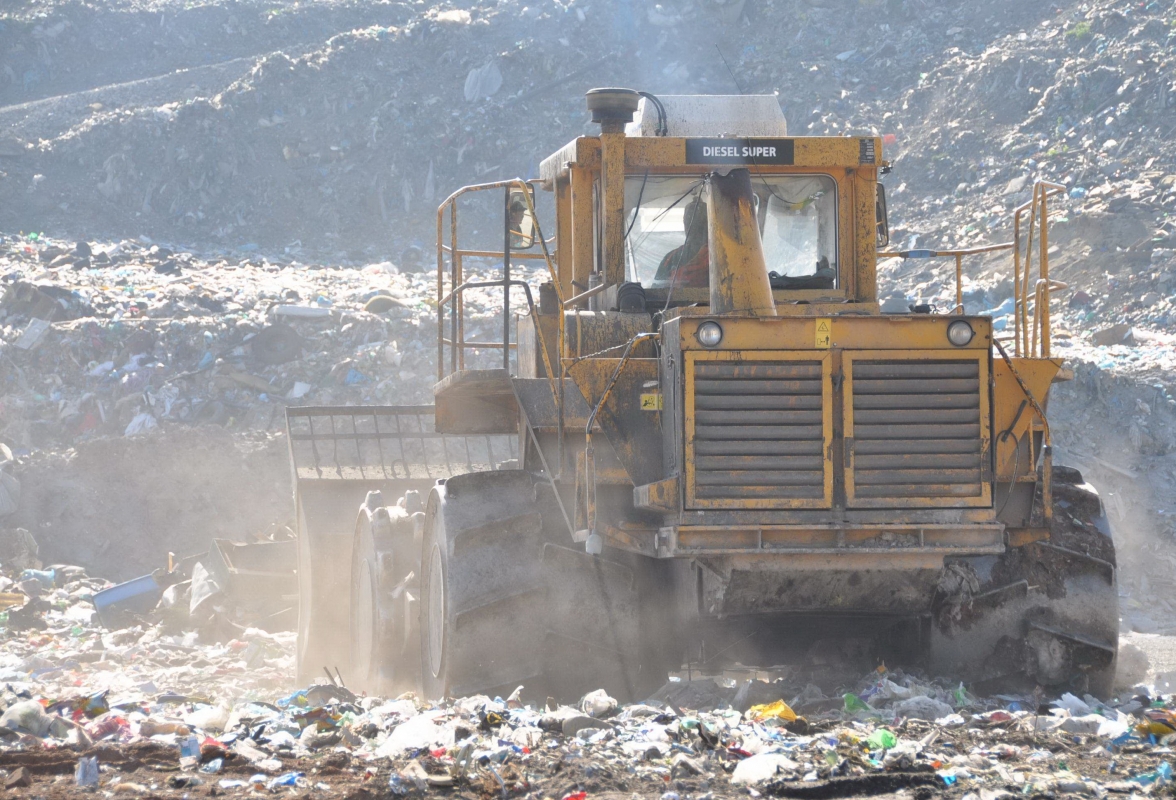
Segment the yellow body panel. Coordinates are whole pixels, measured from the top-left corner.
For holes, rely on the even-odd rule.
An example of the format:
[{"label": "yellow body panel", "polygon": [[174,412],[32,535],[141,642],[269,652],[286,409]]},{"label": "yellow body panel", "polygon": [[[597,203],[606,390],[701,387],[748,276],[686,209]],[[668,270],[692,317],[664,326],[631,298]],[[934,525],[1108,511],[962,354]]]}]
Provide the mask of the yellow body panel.
[{"label": "yellow body panel", "polygon": [[[991,345],[990,321],[985,318],[967,318],[976,333],[970,344],[962,348],[952,348],[946,337],[947,325],[961,317],[929,315],[890,315],[873,317],[844,315],[839,317],[757,319],[753,318],[718,319],[725,332],[719,350],[810,350],[834,348],[854,349],[941,350],[945,349],[988,352]],[[682,318],[680,322],[679,345],[683,350],[701,349],[694,334],[703,319]],[[830,328],[828,346],[817,346],[818,325],[827,321]]]},{"label": "yellow body panel", "polygon": [[[1029,465],[1036,463],[1036,445],[1030,433],[1041,431],[1042,421],[1003,358],[994,361],[994,402],[993,429],[996,442],[996,478],[1001,482],[1017,481],[1032,482],[1036,480],[1036,470]],[[1052,381],[1061,369],[1062,359],[1011,358],[1013,367],[1037,402],[1044,408]]]}]

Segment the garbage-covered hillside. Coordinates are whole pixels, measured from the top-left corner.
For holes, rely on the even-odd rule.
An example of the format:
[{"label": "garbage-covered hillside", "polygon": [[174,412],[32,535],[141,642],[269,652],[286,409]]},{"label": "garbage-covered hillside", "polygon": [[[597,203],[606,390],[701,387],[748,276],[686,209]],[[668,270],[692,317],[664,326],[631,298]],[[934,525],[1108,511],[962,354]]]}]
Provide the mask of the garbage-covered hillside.
[{"label": "garbage-covered hillside", "polygon": [[[219,796],[542,798],[894,797],[906,800],[1172,796],[1176,706],[1176,6],[1172,0],[1021,2],[1010,0],[505,0],[488,3],[374,0],[8,0],[0,6],[0,779],[10,797]],[[1122,634],[1115,694],[994,694],[893,664],[822,661],[702,675],[687,668],[652,697],[549,698],[526,686],[504,697],[369,696],[336,668],[308,683],[296,674],[295,510],[284,416],[287,406],[428,404],[437,375],[436,205],[463,184],[537,175],[539,161],[575,136],[592,132],[583,92],[595,86],[625,86],[661,94],[775,94],[793,135],[873,134],[883,138],[892,250],[977,246],[1010,240],[1011,214],[1040,179],[1065,187],[1051,202],[1050,263],[1056,281],[1053,346],[1075,375],[1052,389],[1049,413],[1057,459],[1100,488],[1116,541]],[[955,303],[952,262],[893,258],[880,263],[881,298],[945,310]],[[1011,260],[1005,252],[965,259],[965,310],[992,315],[997,332],[1012,326]],[[466,337],[487,342],[499,335],[498,292],[482,289],[466,294]],[[466,278],[495,277],[494,260],[468,261]],[[502,351],[471,352],[469,365],[496,366]]]},{"label": "garbage-covered hillside", "polygon": [[[1042,7],[1002,0],[987,3],[835,0],[636,3],[629,0],[578,0],[564,4],[339,4],[10,3],[2,38],[5,199],[0,214],[5,230],[64,232],[76,237],[151,237],[175,243],[399,256],[402,241],[429,241],[435,201],[466,182],[532,175],[540,159],[586,128],[582,92],[593,85],[631,86],[658,93],[777,93],[794,134],[872,132],[885,136],[900,227],[925,242],[985,236],[1002,208],[1038,176],[1072,183],[1075,209],[1095,218],[1109,212],[1122,232],[1111,244],[1136,256],[1164,246],[1138,243],[1168,235],[1156,221],[1170,192],[1170,3],[1065,3]],[[126,60],[101,56],[112,51],[136,54]]]}]

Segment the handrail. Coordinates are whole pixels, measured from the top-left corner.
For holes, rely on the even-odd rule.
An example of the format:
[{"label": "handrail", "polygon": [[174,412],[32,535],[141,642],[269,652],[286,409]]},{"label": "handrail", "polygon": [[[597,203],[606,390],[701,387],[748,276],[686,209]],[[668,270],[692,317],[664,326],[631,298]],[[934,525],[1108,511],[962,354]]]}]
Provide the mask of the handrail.
[{"label": "handrail", "polygon": [[915,249],[903,251],[877,253],[877,258],[892,258],[913,259],[947,257],[955,257],[955,287],[956,303],[950,313],[963,313],[962,272],[962,258],[966,256],[1011,249],[1015,246],[1010,242],[968,248],[944,250]]},{"label": "handrail", "polygon": [[[1041,357],[1050,358],[1051,350],[1050,310],[1050,289],[1055,288],[1049,278],[1048,251],[1048,197],[1065,192],[1065,186],[1053,182],[1039,181],[1034,184],[1030,200],[1015,209],[1014,216],[1014,356],[1036,357],[1040,351]],[[1029,309],[1029,289],[1035,227],[1039,229],[1038,281],[1034,285],[1034,300],[1032,334],[1030,336]],[[1021,219],[1028,211],[1029,215],[1023,270],[1021,260]]]},{"label": "handrail", "polygon": [[570,298],[562,303],[562,307],[566,309],[574,307],[575,305],[601,293],[609,286],[606,284],[602,283]]},{"label": "handrail", "polygon": [[[464,350],[468,349],[464,337],[464,306],[462,295],[463,289],[481,286],[503,286],[505,296],[512,286],[522,285],[527,293],[530,313],[537,317],[528,287],[524,282],[512,281],[509,275],[509,257],[516,257],[534,260],[544,259],[559,297],[559,285],[555,268],[535,210],[529,187],[538,183],[518,178],[462,187],[448,196],[438,207],[437,218],[438,226],[437,253],[438,275],[437,281],[438,345],[438,382],[445,377],[445,348],[448,343],[451,349],[451,372],[464,366]],[[466,250],[459,247],[457,240],[457,201],[463,196],[474,192],[513,188],[520,189],[536,226],[536,237],[543,249],[543,254],[512,253],[507,242],[502,251],[480,250]],[[503,257],[505,273],[502,281],[473,283],[463,281],[461,258],[466,255],[477,257]],[[554,377],[541,325],[535,325],[552,389],[555,394]],[[506,311],[508,301],[504,298],[504,326],[503,343],[498,347],[504,350],[504,362],[508,363],[510,346],[509,338],[509,318]],[[444,322],[445,310],[452,302],[451,335],[444,337]],[[445,295],[445,254],[450,256],[450,285],[455,288]],[[450,212],[450,241],[447,247],[444,241],[444,217],[447,207]],[[562,344],[562,315],[560,315],[561,339]]]},{"label": "handrail", "polygon": [[[502,257],[505,253],[500,250],[472,250],[460,249],[456,251],[456,255],[462,256],[479,257]],[[545,256],[540,253],[529,253],[517,252],[512,250],[511,255],[512,259],[527,260],[544,260]],[[452,253],[451,249],[443,244],[442,251],[448,254]]]},{"label": "handrail", "polygon": [[[1068,288],[1066,284],[1050,279],[1048,259],[1048,198],[1065,191],[1064,185],[1043,181],[1034,183],[1031,199],[1014,210],[1014,241],[977,247],[946,250],[916,249],[876,253],[878,258],[901,258],[905,259],[955,257],[956,305],[949,313],[961,313],[963,309],[962,277],[962,258],[966,256],[1012,249],[1014,265],[1013,285],[1014,305],[1014,328],[1013,335],[1014,357],[1051,357],[1050,293]],[[1038,248],[1038,278],[1033,284],[1033,308],[1029,309],[1030,293],[1030,274],[1032,270],[1035,235]],[[1028,230],[1025,239],[1024,260],[1022,264],[1022,217],[1028,212]]]},{"label": "handrail", "polygon": [[[1068,284],[1051,279],[1038,279],[1035,284],[1035,312],[1033,318],[1033,331],[1031,341],[1036,345],[1038,338],[1039,319],[1041,323],[1044,342],[1043,351],[1048,351],[1049,337],[1045,334],[1044,326],[1048,324],[1048,315],[1044,316],[1036,313],[1036,309],[1044,309],[1048,303],[1048,292],[1055,290],[1061,291],[1069,288]],[[1048,352],[1043,352],[1043,357],[1048,357]]]},{"label": "handrail", "polygon": [[[462,256],[480,254],[503,259],[503,328],[502,348],[505,365],[509,374],[510,333],[509,296],[511,286],[522,285],[527,297],[529,312],[533,320],[539,347],[558,416],[557,454],[561,473],[564,461],[563,427],[565,366],[563,360],[566,338],[563,294],[557,270],[541,226],[530,187],[539,185],[540,181],[515,179],[465,186],[452,193],[439,205],[437,213],[437,257],[438,383],[445,378],[445,348],[448,343],[451,350],[450,373],[464,367],[466,346],[464,335],[464,310],[463,293],[465,288],[475,288],[476,284],[465,282],[462,267]],[[512,281],[510,273],[509,213],[504,209],[506,234],[502,251],[464,251],[458,244],[457,201],[466,194],[497,189],[506,189],[508,205],[510,188],[519,188],[535,226],[535,238],[541,246],[542,253],[561,311],[557,316],[557,344],[556,357],[561,370],[557,373],[553,367],[551,353],[528,285],[524,282]],[[444,218],[447,207],[450,212],[450,234],[448,247],[444,241]],[[450,294],[445,294],[445,255],[450,257]],[[446,307],[451,305],[450,337],[444,335]],[[516,254],[524,258],[538,260],[540,254]]]},{"label": "handrail", "polygon": [[[527,301],[529,312],[532,316],[537,318],[537,312],[529,284],[523,280],[503,278],[495,281],[468,281],[454,288],[438,302],[439,310],[456,298],[459,298],[466,289],[477,288],[491,288],[502,286],[506,292],[512,287],[522,287]],[[554,398],[556,394],[553,375],[540,328],[536,325],[545,364],[548,370],[548,377]],[[509,350],[517,344],[504,340],[502,344],[495,343],[485,346]],[[463,342],[452,342],[453,347],[464,346],[469,343]]]}]

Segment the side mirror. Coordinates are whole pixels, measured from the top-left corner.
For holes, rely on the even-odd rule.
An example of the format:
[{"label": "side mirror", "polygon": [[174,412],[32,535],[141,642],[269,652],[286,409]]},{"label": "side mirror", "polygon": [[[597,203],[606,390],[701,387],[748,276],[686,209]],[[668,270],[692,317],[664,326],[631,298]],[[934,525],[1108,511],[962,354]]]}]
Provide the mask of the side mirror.
[{"label": "side mirror", "polygon": [[532,248],[535,243],[536,222],[532,210],[534,206],[534,196],[533,187],[528,186],[526,194],[522,189],[516,188],[510,189],[507,204],[509,217],[508,222],[510,238],[510,246],[512,250],[526,250]]},{"label": "side mirror", "polygon": [[884,184],[876,183],[876,239],[877,247],[882,248],[888,246],[890,242],[890,237],[888,221],[887,203]]}]

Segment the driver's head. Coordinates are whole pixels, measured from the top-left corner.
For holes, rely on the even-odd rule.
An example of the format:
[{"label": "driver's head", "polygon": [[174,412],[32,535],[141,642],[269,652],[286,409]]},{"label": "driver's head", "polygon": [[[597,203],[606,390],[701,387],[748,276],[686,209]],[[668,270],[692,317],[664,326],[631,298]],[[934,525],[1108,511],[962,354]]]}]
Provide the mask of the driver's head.
[{"label": "driver's head", "polygon": [[520,223],[525,214],[527,207],[523,200],[518,198],[513,198],[510,204],[509,210],[512,227],[517,227],[516,223]]},{"label": "driver's head", "polygon": [[708,231],[707,205],[699,196],[685,206],[683,221],[684,229],[688,239],[706,238]]}]

